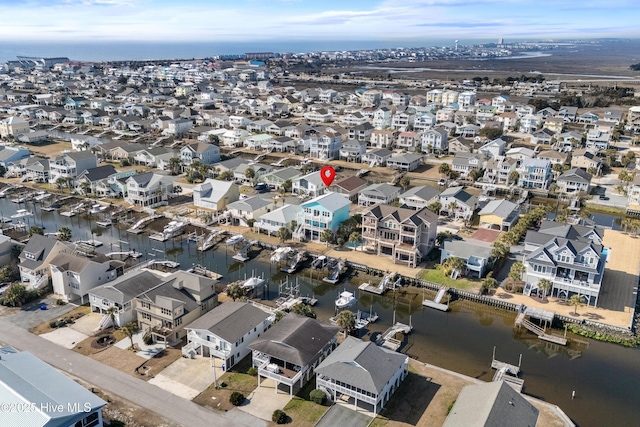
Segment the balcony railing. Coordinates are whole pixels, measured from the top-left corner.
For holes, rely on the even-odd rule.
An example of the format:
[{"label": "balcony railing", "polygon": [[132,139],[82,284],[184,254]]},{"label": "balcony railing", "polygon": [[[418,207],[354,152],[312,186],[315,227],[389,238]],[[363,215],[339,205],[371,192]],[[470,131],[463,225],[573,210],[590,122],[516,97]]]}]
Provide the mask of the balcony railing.
[{"label": "balcony railing", "polygon": [[338,393],[350,396],[356,398],[361,401],[374,405],[377,403],[377,397],[369,396],[360,392],[355,391],[351,388],[339,385],[334,382],[330,378],[317,377],[317,388],[324,388],[328,390],[332,390]]},{"label": "balcony railing", "polygon": [[152,328],[152,332],[156,334],[161,335],[165,337],[171,335],[173,332],[173,330],[169,328],[162,326],[155,326]]},{"label": "balcony railing", "polygon": [[288,385],[293,385],[297,383],[303,376],[308,369],[308,366],[303,367],[298,371],[293,370],[285,368],[281,366],[277,365],[278,372],[273,372],[272,364],[267,362],[259,366],[258,371],[259,375],[269,378],[271,378]]}]

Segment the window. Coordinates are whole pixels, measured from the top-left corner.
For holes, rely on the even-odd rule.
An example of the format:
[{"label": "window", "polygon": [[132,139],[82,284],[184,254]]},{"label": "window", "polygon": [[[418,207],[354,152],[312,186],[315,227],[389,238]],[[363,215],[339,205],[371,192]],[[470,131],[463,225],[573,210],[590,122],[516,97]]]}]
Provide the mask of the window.
[{"label": "window", "polygon": [[161,308],[161,313],[164,315],[169,315],[169,317],[172,313],[173,312],[169,309],[163,308]]},{"label": "window", "polygon": [[151,316],[147,313],[142,313],[141,315],[143,319],[149,321],[151,320]]},{"label": "window", "polygon": [[144,302],[141,303],[142,308],[146,309],[150,309],[150,303]]},{"label": "window", "polygon": [[175,325],[177,326],[181,325],[182,321],[182,318],[178,318],[176,319],[175,320]]}]

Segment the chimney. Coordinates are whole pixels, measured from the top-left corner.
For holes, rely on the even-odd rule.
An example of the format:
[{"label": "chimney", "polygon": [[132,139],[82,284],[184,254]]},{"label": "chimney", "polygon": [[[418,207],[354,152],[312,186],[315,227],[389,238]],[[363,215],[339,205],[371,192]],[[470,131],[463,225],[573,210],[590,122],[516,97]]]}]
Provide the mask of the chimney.
[{"label": "chimney", "polygon": [[174,282],[174,287],[179,290],[182,290],[184,287],[183,280],[179,280],[181,281]]}]

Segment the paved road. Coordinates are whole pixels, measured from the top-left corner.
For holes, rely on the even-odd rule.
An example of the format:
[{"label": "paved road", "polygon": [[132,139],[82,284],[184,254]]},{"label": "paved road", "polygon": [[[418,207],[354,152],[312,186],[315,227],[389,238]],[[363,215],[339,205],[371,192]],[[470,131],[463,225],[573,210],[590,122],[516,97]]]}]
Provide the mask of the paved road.
[{"label": "paved road", "polygon": [[20,350],[28,351],[47,363],[61,370],[72,374],[105,391],[115,394],[170,420],[186,427],[200,427],[208,425],[216,425],[216,427],[238,426],[242,425],[231,421],[223,415],[212,411],[185,399],[181,399],[166,391],[124,373],[109,366],[105,365],[34,335],[4,319],[0,319],[0,341],[12,346]]}]

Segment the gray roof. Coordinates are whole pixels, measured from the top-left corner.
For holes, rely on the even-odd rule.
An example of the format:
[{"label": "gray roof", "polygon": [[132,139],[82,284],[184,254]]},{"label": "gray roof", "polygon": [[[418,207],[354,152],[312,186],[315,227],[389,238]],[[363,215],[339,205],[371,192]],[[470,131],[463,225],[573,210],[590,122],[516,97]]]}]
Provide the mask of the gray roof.
[{"label": "gray roof", "polygon": [[504,220],[506,220],[514,215],[512,214],[517,211],[518,205],[514,203],[507,200],[493,200],[488,203],[479,213],[479,215],[487,215],[491,214],[496,215]]},{"label": "gray roof", "polygon": [[166,278],[164,282],[149,290],[137,296],[137,299],[154,304],[162,308],[174,309],[180,305],[184,305],[184,313],[186,314],[191,311],[200,309],[200,303],[193,295],[199,295],[202,287],[207,285],[214,286],[217,281],[206,277],[184,271],[178,271]]},{"label": "gray roof", "polygon": [[573,168],[566,171],[556,179],[559,181],[578,182],[585,183],[590,183],[593,176],[581,168]]},{"label": "gray roof", "polygon": [[244,211],[250,211],[252,212],[262,208],[273,203],[268,200],[255,196],[253,197],[236,201],[227,205],[227,209],[236,209]]},{"label": "gray roof", "polygon": [[539,411],[521,395],[503,381],[465,386],[458,396],[452,409],[442,427],[501,427],[506,426],[529,427],[535,427],[538,421]]},{"label": "gray roof", "polygon": [[443,242],[443,250],[451,252],[451,256],[457,257],[466,260],[473,256],[480,258],[487,259],[491,256],[492,248],[488,246],[475,245],[468,241],[458,240],[447,240]]},{"label": "gray roof", "polygon": [[[28,242],[23,249],[20,256],[20,265],[29,269],[34,269],[41,265],[46,258],[57,243],[56,239],[37,234],[30,237]],[[34,259],[27,259],[25,254],[32,254]]]},{"label": "gray roof", "polygon": [[463,187],[459,186],[455,187],[450,187],[444,190],[440,195],[440,197],[452,197],[461,202],[471,207],[477,204],[478,199],[465,191]]},{"label": "gray roof", "polygon": [[113,165],[109,164],[87,169],[80,175],[83,176],[91,182],[94,182],[100,180],[105,179],[114,174],[116,174],[116,171]]},{"label": "gray roof", "polygon": [[110,282],[92,289],[89,293],[119,304],[123,305],[137,296],[153,288],[163,281],[163,277],[157,276],[148,270],[139,270],[132,273],[125,274]]},{"label": "gray roof", "polygon": [[377,196],[381,195],[385,197],[388,197],[394,194],[398,194],[400,191],[400,187],[395,186],[385,183],[380,183],[376,184],[372,184],[365,188],[360,191],[360,194],[368,194]]},{"label": "gray roof", "polygon": [[329,192],[324,194],[306,202],[301,205],[303,208],[307,206],[312,206],[313,204],[317,204],[323,207],[329,211],[334,212],[342,207],[347,206],[351,204],[350,200],[345,197],[339,193]]},{"label": "gray roof", "polygon": [[394,218],[397,222],[402,223],[408,221],[417,226],[424,224],[432,226],[437,224],[438,216],[426,208],[423,208],[417,211],[410,208],[404,208],[378,203],[365,212],[364,215],[374,215],[377,219],[379,221],[389,217]]},{"label": "gray roof", "polygon": [[266,312],[261,310],[246,302],[227,302],[218,306],[211,311],[205,314],[185,327],[187,329],[192,329],[207,330],[213,334],[232,344],[239,340],[253,328],[263,323],[270,316]]},{"label": "gray roof", "polygon": [[363,390],[375,394],[379,394],[394,375],[407,362],[407,356],[393,351],[381,348],[371,341],[366,342],[350,336],[316,368],[316,372]]},{"label": "gray roof", "polygon": [[[3,351],[0,363],[0,401],[9,404],[34,404],[37,410],[15,411],[1,411],[0,416],[0,425],[7,426],[36,426],[59,427],[73,425],[87,416],[82,405],[86,403],[90,405],[91,410],[96,410],[105,406],[107,403],[77,383],[28,352],[17,352]],[[78,411],[72,411],[68,403],[80,402],[80,407]],[[56,410],[41,410],[47,407],[51,408],[55,406]]]},{"label": "gray roof", "polygon": [[418,155],[406,153],[403,154],[399,154],[392,157],[388,159],[388,161],[400,163],[409,163],[409,164],[422,159],[423,157],[422,155]]},{"label": "gray roof", "polygon": [[333,338],[340,329],[334,326],[323,324],[314,319],[289,313],[248,347],[252,349],[293,364],[300,366],[304,366],[311,362],[317,355]]},{"label": "gray roof", "polygon": [[427,201],[432,199],[438,196],[441,192],[437,188],[426,185],[424,186],[420,186],[411,188],[402,194],[401,198],[403,199],[414,198],[418,198]]}]

